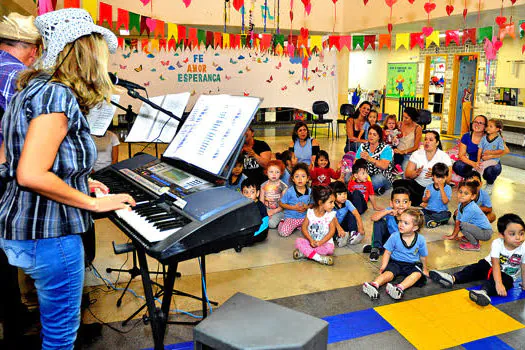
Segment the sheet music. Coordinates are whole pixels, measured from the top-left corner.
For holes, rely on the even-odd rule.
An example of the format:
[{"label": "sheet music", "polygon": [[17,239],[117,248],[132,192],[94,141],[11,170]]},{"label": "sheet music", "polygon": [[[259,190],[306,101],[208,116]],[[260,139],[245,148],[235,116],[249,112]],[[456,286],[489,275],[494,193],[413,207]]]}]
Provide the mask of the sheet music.
[{"label": "sheet music", "polygon": [[250,97],[222,95],[201,95],[183,126],[166,150],[164,156],[172,158],[178,158],[218,176],[230,157],[234,149],[253,117],[260,103],[260,98]]},{"label": "sheet music", "polygon": [[[111,104],[104,101],[100,106],[97,106],[92,109],[87,116],[87,120],[90,126],[90,131],[92,135],[99,136],[103,136],[111,123],[117,107]],[[111,101],[118,103],[120,99],[120,95],[111,95]]]},{"label": "sheet music", "polygon": [[[175,135],[179,122],[165,114],[144,103],[141,107],[130,132],[125,141],[126,142],[152,142],[169,143]],[[150,101],[171,112],[178,117],[182,117],[190,96],[189,92],[153,97]]]}]

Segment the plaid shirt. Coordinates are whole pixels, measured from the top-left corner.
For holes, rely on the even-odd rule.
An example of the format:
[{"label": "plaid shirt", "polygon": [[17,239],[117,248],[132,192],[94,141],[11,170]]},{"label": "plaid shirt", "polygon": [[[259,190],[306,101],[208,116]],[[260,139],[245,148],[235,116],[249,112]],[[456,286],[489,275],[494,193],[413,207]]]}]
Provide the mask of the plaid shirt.
[{"label": "plaid shirt", "polygon": [[86,232],[91,221],[89,212],[54,201],[19,185],[16,181],[16,170],[30,121],[43,114],[64,113],[68,119],[68,132],[60,145],[54,162],[50,170],[70,186],[86,194],[89,194],[88,178],[96,159],[96,147],[90,135],[88,122],[81,112],[75,96],[69,88],[57,83],[47,83],[44,77],[32,79],[28,87],[14,95],[1,124],[5,132],[5,148],[7,160],[7,188],[0,201],[0,234],[3,238],[11,240],[30,240],[55,237]]},{"label": "plaid shirt", "polygon": [[[0,50],[0,106],[4,111],[7,109],[6,107],[12,96],[15,93],[16,81],[19,71],[26,69],[26,66],[16,58],[10,54],[4,51]],[[0,146],[3,138],[1,127],[0,130]]]}]

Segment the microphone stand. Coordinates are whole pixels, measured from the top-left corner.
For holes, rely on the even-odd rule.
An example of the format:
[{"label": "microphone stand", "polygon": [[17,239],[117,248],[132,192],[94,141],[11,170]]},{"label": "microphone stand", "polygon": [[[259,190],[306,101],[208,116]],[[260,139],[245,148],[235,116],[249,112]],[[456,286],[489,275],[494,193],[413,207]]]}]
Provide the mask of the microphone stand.
[{"label": "microphone stand", "polygon": [[[135,118],[138,114],[132,111],[132,106],[130,105],[126,108],[118,103],[113,101],[110,101],[113,105],[117,107],[126,112],[125,119],[127,123],[127,135],[129,135],[133,123]],[[131,158],[131,154],[132,152],[131,147],[131,143],[128,143],[128,158]]]}]

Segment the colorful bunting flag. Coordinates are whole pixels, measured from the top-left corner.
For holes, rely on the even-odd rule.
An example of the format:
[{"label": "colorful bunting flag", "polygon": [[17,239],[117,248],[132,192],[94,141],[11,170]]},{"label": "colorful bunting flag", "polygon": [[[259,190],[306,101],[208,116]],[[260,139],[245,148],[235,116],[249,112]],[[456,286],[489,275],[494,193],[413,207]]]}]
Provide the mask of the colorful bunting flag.
[{"label": "colorful bunting flag", "polygon": [[510,23],[507,23],[501,26],[500,27],[499,35],[500,41],[504,41],[503,40],[507,34],[508,35],[513,38],[515,38],[515,26],[514,22]]},{"label": "colorful bunting flag", "polygon": [[123,25],[126,30],[129,30],[129,23],[130,21],[129,16],[129,12],[126,10],[125,10],[118,8],[117,13],[117,24],[116,28],[117,30],[121,28]]},{"label": "colorful bunting flag", "polygon": [[397,50],[402,46],[404,46],[407,50],[409,47],[410,34],[408,33],[399,33],[401,34],[396,34],[396,42],[395,49]]},{"label": "colorful bunting flag", "polygon": [[153,36],[155,37],[159,37],[163,38],[165,35],[165,22],[160,20],[156,20],[156,23]]},{"label": "colorful bunting flag", "polygon": [[148,47],[149,45],[149,39],[147,38],[143,38],[145,39],[141,39],[141,48],[143,52],[148,53],[149,53]]},{"label": "colorful bunting flag", "polygon": [[273,42],[275,46],[280,45],[282,50],[283,48],[284,50],[284,35],[282,34],[275,34],[273,37]]},{"label": "colorful bunting flag", "polygon": [[458,47],[460,45],[459,30],[447,30],[445,34],[446,34],[445,41],[445,46],[448,47],[451,41],[454,41]]},{"label": "colorful bunting flag", "polygon": [[440,47],[440,43],[439,36],[440,32],[435,30],[430,34],[430,35],[426,37],[426,45],[427,49],[433,42],[437,47]]},{"label": "colorful bunting flag", "polygon": [[493,27],[491,26],[487,26],[489,27],[484,27],[479,29],[478,32],[478,37],[477,42],[478,44],[482,44],[483,43],[485,38],[487,38],[490,40],[491,40],[493,33]]},{"label": "colorful bunting flag", "polygon": [[463,46],[469,39],[474,45],[476,42],[476,28],[471,28],[469,29],[464,29],[463,31],[462,42]]},{"label": "colorful bunting flag", "polygon": [[352,36],[348,35],[346,36],[341,36],[339,42],[340,40],[340,45],[341,49],[345,47],[347,47],[348,50],[351,51],[352,41]]},{"label": "colorful bunting flag", "polygon": [[118,42],[118,48],[124,49],[125,42],[124,38],[120,37],[117,38]]},{"label": "colorful bunting flag", "polygon": [[365,36],[364,37],[364,48],[362,49],[366,50],[369,46],[370,47],[374,50],[375,50],[375,47],[376,35],[367,35]]},{"label": "colorful bunting flag", "polygon": [[177,25],[177,33],[178,31],[177,43],[184,43],[186,39],[186,27],[181,25]]},{"label": "colorful bunting flag", "polygon": [[191,27],[189,28],[188,29],[188,46],[192,49],[198,46],[197,28]]},{"label": "colorful bunting flag", "polygon": [[106,21],[109,25],[110,28],[113,29],[112,10],[112,5],[107,4],[100,1],[99,6],[99,25],[103,27],[103,22]]},{"label": "colorful bunting flag", "polygon": [[64,8],[80,8],[80,0],[64,0]]},{"label": "colorful bunting flag", "polygon": [[177,41],[177,39],[173,38],[172,38],[168,40],[168,51],[175,50]]},{"label": "colorful bunting flag", "polygon": [[225,33],[222,33],[222,48],[230,48],[230,38],[229,34]]},{"label": "colorful bunting flag", "polygon": [[310,37],[310,47],[313,51],[315,49],[319,50],[321,50],[323,49],[322,40],[322,36],[318,35],[313,35],[311,36]]},{"label": "colorful bunting flag", "polygon": [[340,50],[339,36],[329,36],[328,42],[329,44],[329,49],[332,49],[332,47],[336,47],[339,52]]},{"label": "colorful bunting flag", "polygon": [[363,51],[364,49],[364,36],[362,35],[355,35],[353,36],[352,37],[352,49],[355,50],[359,46]]},{"label": "colorful bunting flag", "polygon": [[222,33],[218,32],[214,32],[214,48],[222,48]]},{"label": "colorful bunting flag", "polygon": [[159,38],[159,51],[163,49],[166,51],[166,48],[167,42],[165,38],[161,38],[160,40]]},{"label": "colorful bunting flag", "polygon": [[260,43],[260,49],[261,51],[265,51],[271,48],[272,40],[272,35],[270,34],[262,34],[262,37]]},{"label": "colorful bunting flag", "polygon": [[521,40],[525,35],[525,20],[520,20],[519,23],[519,36]]},{"label": "colorful bunting flag", "polygon": [[89,13],[93,19],[93,20],[96,24],[98,18],[97,17],[98,8],[97,7],[97,1],[99,0],[83,0],[82,3],[82,5],[83,9],[84,9],[89,12]]},{"label": "colorful bunting flag", "polygon": [[422,32],[418,32],[416,33],[410,33],[410,49],[413,49],[417,44],[422,50],[424,47],[424,36]]},{"label": "colorful bunting flag", "polygon": [[168,23],[167,26],[167,39],[169,40],[173,37],[176,41],[178,38],[178,32],[177,25],[173,23]]},{"label": "colorful bunting flag", "polygon": [[158,52],[159,50],[159,40],[155,38],[150,40],[151,48],[152,53],[154,51]]},{"label": "colorful bunting flag", "polygon": [[140,33],[140,15],[132,12],[129,12],[129,30],[135,29],[137,33]]},{"label": "colorful bunting flag", "polygon": [[391,49],[391,34],[380,34],[379,37],[379,42],[378,49],[380,49],[385,46],[389,49]]}]

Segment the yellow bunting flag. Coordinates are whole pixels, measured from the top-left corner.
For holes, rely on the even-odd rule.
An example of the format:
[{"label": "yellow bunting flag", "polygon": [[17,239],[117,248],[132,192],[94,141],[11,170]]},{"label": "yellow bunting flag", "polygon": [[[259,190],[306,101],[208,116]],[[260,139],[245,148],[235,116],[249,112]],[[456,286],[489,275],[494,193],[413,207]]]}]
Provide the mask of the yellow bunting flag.
[{"label": "yellow bunting flag", "polygon": [[151,51],[157,51],[158,53],[159,49],[159,40],[157,39],[151,39],[150,41],[151,47]]},{"label": "yellow bunting flag", "polygon": [[230,48],[230,34],[226,33],[223,33],[222,46],[223,44],[222,48],[227,49],[225,48]]},{"label": "yellow bunting flag", "polygon": [[318,50],[322,50],[323,49],[322,42],[322,36],[318,35],[311,35],[310,38],[310,46],[311,50],[314,50],[316,47]]},{"label": "yellow bunting flag", "polygon": [[95,23],[97,23],[98,17],[98,0],[83,0],[82,2],[82,6],[85,10],[89,12]]},{"label": "yellow bunting flag", "polygon": [[172,23],[168,23],[167,26],[167,35],[166,39],[170,39],[173,37],[177,42],[178,40],[178,28],[176,24]]},{"label": "yellow bunting flag", "polygon": [[275,48],[275,53],[280,56],[282,56],[284,51],[283,47],[279,44],[277,44]]},{"label": "yellow bunting flag", "polygon": [[434,30],[430,35],[426,37],[426,45],[427,49],[433,42],[437,47],[440,47],[439,34],[441,33],[438,31]]},{"label": "yellow bunting flag", "polygon": [[397,50],[402,46],[404,46],[407,50],[409,47],[409,40],[410,36],[409,33],[403,33],[399,34],[396,34],[396,42],[395,49]]}]

